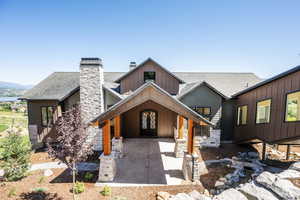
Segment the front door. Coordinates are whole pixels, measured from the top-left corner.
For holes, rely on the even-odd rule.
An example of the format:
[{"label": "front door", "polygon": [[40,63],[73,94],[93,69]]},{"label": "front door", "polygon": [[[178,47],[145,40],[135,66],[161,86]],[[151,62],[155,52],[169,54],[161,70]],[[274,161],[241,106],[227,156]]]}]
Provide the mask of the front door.
[{"label": "front door", "polygon": [[142,136],[157,136],[157,112],[153,110],[143,110],[140,115],[141,133]]}]

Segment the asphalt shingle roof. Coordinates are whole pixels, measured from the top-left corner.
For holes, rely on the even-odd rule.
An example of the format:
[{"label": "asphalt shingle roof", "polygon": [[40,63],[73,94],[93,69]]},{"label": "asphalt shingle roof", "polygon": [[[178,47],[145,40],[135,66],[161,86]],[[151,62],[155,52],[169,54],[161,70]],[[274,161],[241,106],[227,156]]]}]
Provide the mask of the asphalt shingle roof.
[{"label": "asphalt shingle roof", "polygon": [[[205,81],[206,82],[226,96],[230,97],[230,96],[255,84],[263,80],[258,77],[252,73],[225,73],[203,72],[173,72],[175,76],[176,76],[186,82],[180,85],[180,94],[186,91],[195,84]],[[79,72],[55,72],[42,81],[33,88],[24,94],[22,99],[41,100],[56,100],[61,101],[67,97],[79,88]],[[105,86],[113,89],[117,88],[119,84],[113,82],[126,73],[127,72],[104,72]]]}]

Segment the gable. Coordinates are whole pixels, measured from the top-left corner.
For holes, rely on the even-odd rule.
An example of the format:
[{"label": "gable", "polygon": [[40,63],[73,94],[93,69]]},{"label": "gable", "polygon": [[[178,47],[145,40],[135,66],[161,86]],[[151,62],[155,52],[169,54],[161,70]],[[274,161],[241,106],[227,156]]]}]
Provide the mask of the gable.
[{"label": "gable", "polygon": [[154,83],[150,82],[145,84],[134,92],[133,94],[117,103],[105,112],[99,115],[94,121],[98,121],[100,122],[105,120],[110,119],[127,111],[137,106],[150,100],[167,108],[172,111],[177,113],[187,118],[189,118],[196,122],[200,122],[201,121],[211,125],[214,125],[212,123],[191,109],[170,95]]},{"label": "gable", "polygon": [[180,101],[190,107],[196,106],[213,107],[220,107],[220,106],[222,103],[222,97],[206,85],[203,84],[198,86],[187,94],[180,98]]},{"label": "gable", "polygon": [[119,78],[119,79],[115,81],[120,83],[120,91],[121,93],[125,93],[129,91],[133,91],[135,90],[144,84],[144,72],[155,72],[155,82],[158,86],[162,88],[171,94],[174,95],[178,94],[179,88],[179,84],[184,82],[178,78],[173,74],[161,66],[156,62],[151,59],[147,59],[147,60],[138,66],[134,69],[130,71],[123,76]]}]

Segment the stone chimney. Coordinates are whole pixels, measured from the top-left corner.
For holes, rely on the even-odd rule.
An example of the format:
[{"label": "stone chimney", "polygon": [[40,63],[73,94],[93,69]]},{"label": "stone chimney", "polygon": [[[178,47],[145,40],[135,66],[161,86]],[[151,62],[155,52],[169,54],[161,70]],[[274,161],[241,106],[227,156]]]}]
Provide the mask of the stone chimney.
[{"label": "stone chimney", "polygon": [[[104,79],[102,61],[98,58],[82,58],[80,64],[80,99],[81,113],[82,119],[84,123],[88,123],[95,118],[104,111],[103,87]],[[98,150],[98,151],[102,149],[102,130],[96,127],[89,127],[88,130],[89,134],[89,138],[88,140],[94,144],[93,146],[94,150]]]},{"label": "stone chimney", "polygon": [[136,62],[130,62],[129,69],[129,71],[134,69],[136,66]]}]

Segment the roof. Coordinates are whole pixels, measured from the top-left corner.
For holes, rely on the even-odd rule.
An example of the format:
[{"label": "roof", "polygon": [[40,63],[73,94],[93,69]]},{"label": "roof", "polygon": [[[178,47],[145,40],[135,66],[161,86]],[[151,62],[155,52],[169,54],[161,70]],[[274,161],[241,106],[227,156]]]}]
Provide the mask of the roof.
[{"label": "roof", "polygon": [[[79,72],[54,72],[49,76],[31,89],[26,92],[20,99],[35,100],[53,100],[62,101],[66,98],[71,95],[79,89]],[[117,72],[104,72],[104,78],[105,83],[104,88],[108,90],[116,96],[121,98],[121,95],[113,91],[119,84],[112,83],[116,76],[120,76],[121,73]]]},{"label": "roof", "polygon": [[[215,89],[221,94],[227,97],[230,97],[234,94],[263,80],[252,73],[244,73],[200,72],[173,72],[173,74],[183,80],[186,84],[180,84],[180,88],[179,95],[183,94],[191,87],[195,84],[202,82],[205,82]],[[20,99],[37,100],[56,100],[61,101],[72,94],[79,89],[79,72],[55,72],[28,91]],[[118,77],[124,76],[125,72],[104,72],[104,76],[105,88],[109,88],[113,91],[118,91],[119,84],[114,81],[120,78]],[[120,97],[125,95],[121,95]]]},{"label": "roof", "polygon": [[[132,93],[133,94],[123,99],[115,104],[107,110],[106,111],[102,113],[93,120],[90,122],[94,122],[98,120],[100,119],[98,118],[103,118],[113,111],[115,110],[132,99],[140,94],[141,92],[150,87],[152,87],[161,93],[166,96],[174,102],[179,106],[183,108],[197,118],[206,123],[210,125],[215,125],[215,124],[211,122],[204,117],[199,114],[192,109],[187,106],[176,98],[175,98],[163,89],[161,88],[153,82],[147,82],[141,86]],[[148,98],[150,98],[145,100],[151,100],[152,95],[148,95]],[[159,99],[162,101],[165,101],[161,99]]]},{"label": "roof", "polygon": [[[219,92],[227,97],[231,97],[234,94],[263,80],[257,76],[253,73],[246,73],[248,72],[243,73],[229,72],[175,72],[173,73],[184,80],[188,83],[194,83],[205,82],[209,84],[211,86],[219,91]],[[188,87],[186,88],[187,85],[182,85],[180,88],[180,94],[186,92],[184,91],[188,89]]]},{"label": "roof", "polygon": [[223,98],[226,99],[230,98],[228,97],[222,93],[217,89],[215,88],[205,81],[196,82],[187,84],[186,85],[181,91],[181,93],[176,97],[179,99],[181,99],[188,94],[193,91],[200,86],[206,86]]},{"label": "roof", "polygon": [[179,81],[179,83],[184,83],[184,81],[178,77],[176,75],[165,68],[151,58],[149,58],[147,59],[143,62],[131,70],[124,74],[116,80],[114,81],[117,83],[121,83],[119,82],[130,74],[137,70],[137,69],[141,67],[146,63],[150,61],[154,63],[166,72]]},{"label": "roof", "polygon": [[259,87],[267,84],[271,82],[286,76],[290,74],[294,73],[300,70],[300,65],[298,66],[297,66],[291,69],[277,75],[265,80],[254,85],[248,88],[238,92],[232,95],[232,97],[236,97],[243,94],[255,89]]}]

